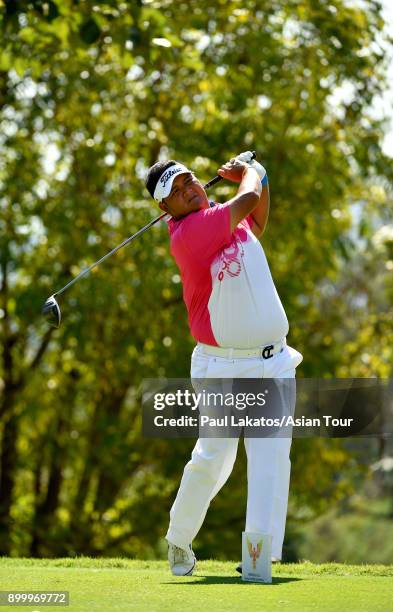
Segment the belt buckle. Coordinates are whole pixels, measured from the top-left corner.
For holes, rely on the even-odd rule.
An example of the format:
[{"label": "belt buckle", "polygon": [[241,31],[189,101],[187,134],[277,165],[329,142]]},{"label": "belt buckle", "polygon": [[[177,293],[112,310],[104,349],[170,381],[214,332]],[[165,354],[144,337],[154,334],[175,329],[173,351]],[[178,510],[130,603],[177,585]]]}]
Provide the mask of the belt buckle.
[{"label": "belt buckle", "polygon": [[262,356],[264,359],[268,359],[274,356],[271,354],[271,352],[274,348],[274,345],[268,345],[264,347],[262,351]]}]

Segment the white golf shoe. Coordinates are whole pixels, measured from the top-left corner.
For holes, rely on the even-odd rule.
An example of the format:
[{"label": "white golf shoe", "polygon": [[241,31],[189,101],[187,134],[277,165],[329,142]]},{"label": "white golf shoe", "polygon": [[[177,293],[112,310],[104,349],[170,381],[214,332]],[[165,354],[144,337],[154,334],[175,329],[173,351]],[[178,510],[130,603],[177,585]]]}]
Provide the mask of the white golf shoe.
[{"label": "white golf shoe", "polygon": [[188,549],[181,548],[175,545],[168,541],[168,559],[173,576],[191,576],[196,566],[196,558],[191,546],[190,544]]}]

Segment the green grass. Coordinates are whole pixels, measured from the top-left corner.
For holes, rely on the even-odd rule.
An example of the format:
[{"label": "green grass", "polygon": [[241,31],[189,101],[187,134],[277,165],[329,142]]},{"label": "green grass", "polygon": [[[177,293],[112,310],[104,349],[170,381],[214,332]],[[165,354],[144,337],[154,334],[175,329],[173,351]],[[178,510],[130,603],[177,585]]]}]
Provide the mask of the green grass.
[{"label": "green grass", "polygon": [[[229,611],[287,610],[291,611],[320,610],[346,612],[354,611],[393,612],[393,566],[328,564],[315,565],[308,562],[287,565],[277,564],[273,566],[273,585],[243,583],[234,570],[235,562],[200,561],[195,576],[184,578],[175,578],[170,574],[166,563],[161,561],[142,561],[119,559],[93,559],[84,557],[75,559],[57,559],[49,560],[0,558],[0,590],[68,590],[70,594],[70,607],[64,608],[28,606],[22,609],[44,611],[67,609],[78,612],[143,610],[147,612],[162,611],[178,612],[189,611]],[[15,607],[4,607],[0,610],[15,610]]]}]

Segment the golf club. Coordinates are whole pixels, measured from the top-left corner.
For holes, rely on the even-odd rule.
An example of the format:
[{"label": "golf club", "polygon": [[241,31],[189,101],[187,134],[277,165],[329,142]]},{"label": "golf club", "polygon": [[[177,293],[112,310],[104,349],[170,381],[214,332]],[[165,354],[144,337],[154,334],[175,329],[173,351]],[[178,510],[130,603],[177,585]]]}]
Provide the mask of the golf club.
[{"label": "golf club", "polygon": [[[61,311],[56,298],[89,272],[120,249],[147,230],[167,215],[166,211],[151,221],[104,256],[86,269],[81,272],[72,280],[62,288],[47,299],[42,309],[42,313],[46,318],[49,324],[55,328],[59,328],[61,321]],[[204,190],[208,189],[223,179],[223,177],[217,175],[204,185]],[[256,158],[256,154],[253,150],[252,160]]]}]

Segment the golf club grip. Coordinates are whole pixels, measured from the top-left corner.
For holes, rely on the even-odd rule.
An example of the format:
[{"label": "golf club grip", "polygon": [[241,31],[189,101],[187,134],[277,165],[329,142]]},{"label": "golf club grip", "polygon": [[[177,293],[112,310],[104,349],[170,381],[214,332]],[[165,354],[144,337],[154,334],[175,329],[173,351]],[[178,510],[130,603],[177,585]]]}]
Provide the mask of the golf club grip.
[{"label": "golf club grip", "polygon": [[224,178],[216,174],[216,176],[207,183],[204,186],[205,191],[214,185],[219,182]]},{"label": "golf club grip", "polygon": [[[219,175],[217,175],[207,183],[204,186],[205,189],[209,189],[211,187],[222,180],[223,180],[223,177]],[[252,159],[256,159],[256,151],[252,151]]]}]

